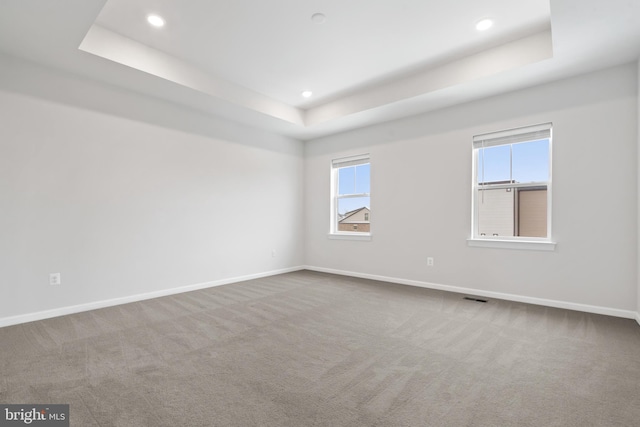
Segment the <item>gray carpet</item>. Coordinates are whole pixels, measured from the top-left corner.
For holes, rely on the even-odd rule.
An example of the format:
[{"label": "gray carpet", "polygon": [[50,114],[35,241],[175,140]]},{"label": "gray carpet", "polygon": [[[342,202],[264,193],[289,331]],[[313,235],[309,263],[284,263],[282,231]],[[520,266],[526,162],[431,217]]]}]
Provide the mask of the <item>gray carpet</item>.
[{"label": "gray carpet", "polygon": [[304,271],[4,328],[0,328],[0,403],[69,403],[72,426],[542,426],[640,426],[640,326],[630,320],[495,300],[485,304],[463,300],[462,295]]}]

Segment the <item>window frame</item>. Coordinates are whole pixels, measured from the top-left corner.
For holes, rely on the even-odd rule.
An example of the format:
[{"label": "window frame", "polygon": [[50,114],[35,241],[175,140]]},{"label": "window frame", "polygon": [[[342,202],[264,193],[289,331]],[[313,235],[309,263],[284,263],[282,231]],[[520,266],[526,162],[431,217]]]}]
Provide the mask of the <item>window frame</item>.
[{"label": "window frame", "polygon": [[[475,246],[497,248],[537,250],[555,250],[555,243],[552,238],[552,163],[553,127],[552,123],[544,123],[535,125],[515,128],[473,136],[472,142],[472,175],[471,196],[472,202],[471,211],[471,231],[470,236],[467,240],[469,246]],[[498,189],[525,189],[539,187],[543,185],[547,188],[547,230],[546,237],[512,236],[493,236],[479,235],[479,196],[481,188],[485,190]],[[544,181],[539,181],[527,183],[521,183],[509,182],[497,184],[479,184],[478,180],[479,154],[482,149],[494,146],[501,146],[535,141],[543,139],[548,140],[548,179]]]},{"label": "window frame", "polygon": [[[356,240],[371,240],[371,221],[369,220],[369,232],[351,231],[342,231],[338,230],[338,201],[342,199],[362,197],[369,197],[369,208],[371,211],[371,157],[369,153],[357,155],[332,159],[330,163],[331,173],[331,182],[330,223],[329,238],[333,239]],[[339,195],[339,169],[347,167],[364,165],[368,163],[370,167],[369,186],[369,193],[355,193],[343,195]]]}]

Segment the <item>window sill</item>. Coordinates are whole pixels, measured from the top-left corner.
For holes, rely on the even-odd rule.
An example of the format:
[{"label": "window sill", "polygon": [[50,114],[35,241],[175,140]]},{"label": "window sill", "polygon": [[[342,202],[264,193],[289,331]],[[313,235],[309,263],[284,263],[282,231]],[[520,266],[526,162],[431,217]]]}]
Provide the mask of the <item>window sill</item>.
[{"label": "window sill", "polygon": [[468,246],[506,249],[530,250],[541,251],[555,251],[556,243],[547,241],[508,240],[486,239],[471,239],[467,239]]},{"label": "window sill", "polygon": [[328,239],[343,240],[347,240],[366,241],[370,241],[372,237],[371,233],[332,233],[328,234]]}]

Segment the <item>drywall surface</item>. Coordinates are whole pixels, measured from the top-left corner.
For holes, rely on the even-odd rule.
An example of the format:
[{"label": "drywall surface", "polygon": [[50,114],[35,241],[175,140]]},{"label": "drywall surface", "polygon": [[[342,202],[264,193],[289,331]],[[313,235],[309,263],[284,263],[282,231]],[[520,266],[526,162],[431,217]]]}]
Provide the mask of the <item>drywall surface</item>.
[{"label": "drywall surface", "polygon": [[[636,311],[637,265],[637,113],[636,64],[631,64],[499,96],[427,114],[391,122],[309,142],[305,145],[306,264],[313,267],[409,280],[520,296],[623,310],[627,313]],[[472,137],[477,134],[546,122],[553,122],[553,239],[558,243],[554,252],[468,247],[471,226],[471,197]],[[363,153],[371,154],[371,241],[329,240],[330,184],[330,162],[332,158]],[[427,257],[434,257],[434,267],[427,266]]]},{"label": "drywall surface", "polygon": [[[16,61],[3,71],[0,86],[0,273],[0,319],[203,283],[295,267],[303,264],[302,212],[303,148],[301,142],[214,120],[163,102],[35,68]],[[61,273],[62,284],[50,286],[49,273]],[[43,87],[44,99],[29,86],[29,78],[33,78],[33,87]],[[64,101],[56,102],[57,92]]]}]

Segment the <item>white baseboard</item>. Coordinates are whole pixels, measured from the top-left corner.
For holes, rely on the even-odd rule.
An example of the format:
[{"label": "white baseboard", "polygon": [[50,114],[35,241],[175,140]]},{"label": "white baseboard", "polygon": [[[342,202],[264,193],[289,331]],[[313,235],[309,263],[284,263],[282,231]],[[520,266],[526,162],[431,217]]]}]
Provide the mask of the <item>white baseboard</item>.
[{"label": "white baseboard", "polygon": [[304,269],[314,271],[367,279],[433,289],[484,297],[500,299],[531,304],[591,313],[613,316],[622,318],[635,319],[640,323],[640,314],[633,311],[561,301],[496,292],[490,291],[424,282],[420,281],[361,273],[311,266],[304,266]]},{"label": "white baseboard", "polygon": [[0,318],[0,327],[8,326],[35,321],[102,308],[166,296],[197,290],[240,282],[265,277],[296,271],[303,270],[303,266],[289,268],[236,277],[201,283],[146,293],[93,302],[78,305],[62,307],[54,309],[10,317]]},{"label": "white baseboard", "polygon": [[546,306],[633,319],[640,325],[640,312],[631,311],[531,297],[438,284],[413,280],[362,273],[311,266],[299,266],[289,268],[224,279],[140,294],[43,311],[10,317],[0,318],[0,327],[8,326],[51,318],[81,312],[166,296],[260,278],[302,270],[308,270],[393,283],[485,297],[494,298]]}]

